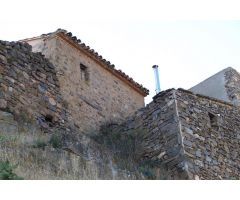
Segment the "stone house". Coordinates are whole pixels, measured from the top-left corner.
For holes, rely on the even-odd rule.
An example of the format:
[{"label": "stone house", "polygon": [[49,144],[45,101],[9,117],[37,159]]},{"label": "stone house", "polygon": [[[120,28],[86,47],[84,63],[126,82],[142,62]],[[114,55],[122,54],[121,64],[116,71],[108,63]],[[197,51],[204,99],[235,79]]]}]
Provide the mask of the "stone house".
[{"label": "stone house", "polygon": [[68,120],[73,122],[83,131],[88,131],[97,129],[103,123],[121,121],[132,114],[140,108],[144,106],[144,97],[150,92],[145,88],[136,82],[120,70],[115,69],[115,66],[105,59],[94,50],[87,46],[69,32],[59,29],[55,32],[19,41],[31,44],[33,52],[41,52],[55,67],[57,77],[59,81],[61,94],[68,104],[72,119]]}]

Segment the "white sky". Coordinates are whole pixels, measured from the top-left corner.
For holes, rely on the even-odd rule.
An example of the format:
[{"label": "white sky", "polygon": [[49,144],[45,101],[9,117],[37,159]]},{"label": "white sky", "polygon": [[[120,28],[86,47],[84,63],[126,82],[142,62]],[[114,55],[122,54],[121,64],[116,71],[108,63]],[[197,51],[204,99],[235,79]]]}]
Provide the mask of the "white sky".
[{"label": "white sky", "polygon": [[116,68],[122,70],[150,90],[150,94],[146,99],[147,104],[155,93],[154,75],[152,69],[152,65],[157,64],[160,68],[160,73],[161,89],[176,88],[182,87],[188,89],[213,74],[229,66],[231,66],[240,72],[240,22],[238,1],[211,1],[169,0],[164,3],[159,0],[137,1],[133,0],[124,1],[102,0],[96,1],[90,0],[86,1],[72,0],[65,1],[35,0],[24,0],[18,1],[8,0],[0,3],[0,39],[10,41],[22,39],[35,36],[54,31],[58,28],[62,28],[70,31],[85,43],[91,47],[116,66]]}]

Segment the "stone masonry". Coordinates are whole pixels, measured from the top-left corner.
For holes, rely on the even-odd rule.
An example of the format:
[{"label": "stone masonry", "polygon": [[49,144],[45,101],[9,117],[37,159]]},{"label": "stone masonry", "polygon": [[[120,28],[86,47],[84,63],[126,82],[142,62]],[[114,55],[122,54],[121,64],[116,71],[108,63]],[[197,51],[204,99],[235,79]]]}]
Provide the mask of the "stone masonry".
[{"label": "stone masonry", "polygon": [[[133,167],[135,171],[130,173],[132,169],[123,173],[115,166],[113,153],[102,144],[98,144],[90,138],[93,133],[98,135],[98,130],[101,125],[109,123],[113,134],[116,132],[129,135],[133,133],[138,136],[135,145],[137,149],[133,159],[137,163],[145,162],[150,164],[159,175],[150,177],[160,178],[165,168],[167,172],[167,179],[240,179],[240,122],[239,93],[240,76],[233,68],[228,68],[219,73],[212,79],[196,87],[200,90],[216,80],[221,80],[220,89],[215,91],[218,98],[206,96],[182,89],[171,89],[161,92],[154,97],[151,103],[144,107],[144,97],[149,91],[128,77],[114,68],[108,61],[93,57],[93,52],[70,34],[62,31],[49,34],[27,41],[32,45],[25,43],[0,41],[0,133],[1,138],[11,135],[18,137],[21,131],[19,120],[32,119],[33,121],[21,137],[29,139],[16,141],[19,143],[24,142],[20,154],[24,153],[24,159],[29,159],[31,153],[26,153],[29,149],[29,140],[32,136],[31,131],[35,130],[35,121],[40,128],[36,138],[45,135],[49,139],[56,129],[63,131],[65,146],[51,153],[53,150],[48,143],[43,155],[41,150],[37,150],[36,158],[43,157],[49,167],[47,152],[53,158],[61,152],[62,158],[56,162],[74,161],[76,165],[70,174],[63,171],[64,177],[81,177],[108,178],[144,178],[137,167]],[[84,152],[86,159],[91,157],[100,159],[97,164],[90,164],[91,172],[85,166],[82,166],[78,156]],[[4,147],[1,155],[5,158],[12,157],[19,151],[14,144]],[[80,164],[87,175],[82,175],[79,169]],[[44,171],[44,176],[40,175],[36,177],[50,177]],[[105,177],[105,171],[112,171]],[[72,170],[71,165],[66,165],[68,169]],[[214,91],[216,84],[210,89]],[[81,46],[76,46],[76,40]],[[92,133],[90,134],[80,134],[84,132]],[[107,166],[101,163],[107,161]],[[24,166],[20,171],[25,171]],[[54,168],[54,173],[59,171]],[[30,178],[35,178],[33,173]],[[104,159],[108,155],[108,161]],[[28,161],[28,167],[32,163]],[[41,168],[45,169],[41,162]],[[36,53],[32,52],[32,47]],[[22,150],[27,147],[27,151]],[[99,152],[97,148],[102,148]]]},{"label": "stone masonry", "polygon": [[[240,179],[240,161],[239,157],[240,149],[240,109],[232,104],[216,99],[196,94],[186,90],[180,89],[171,89],[162,92],[155,96],[152,102],[144,108],[138,111],[134,116],[130,118],[121,126],[114,128],[119,129],[124,133],[132,131],[139,132],[139,152],[138,159],[154,162],[154,167],[160,168],[164,165],[170,173],[168,179]],[[141,131],[145,131],[142,136]]]},{"label": "stone masonry", "polygon": [[188,169],[189,178],[202,179],[240,179],[240,160],[239,156],[240,150],[240,110],[237,106],[221,101],[194,94],[183,90],[177,90],[176,97],[178,101],[178,110],[181,128],[181,132]]},{"label": "stone masonry", "polygon": [[[33,46],[33,51],[37,52],[41,52],[54,64],[59,81],[61,93],[64,99],[68,102],[71,115],[71,120],[78,125],[81,131],[90,132],[98,129],[101,124],[112,122],[118,122],[133,114],[135,111],[144,106],[144,98],[148,93],[147,89],[144,88],[135,82],[129,77],[119,70],[114,69],[114,65],[104,59],[93,50],[87,46],[70,33],[60,29],[56,32],[35,38],[23,40]],[[81,69],[82,65],[86,69]],[[86,78],[86,74],[87,72],[87,81]]]},{"label": "stone masonry", "polygon": [[66,104],[60,94],[59,83],[56,77],[56,73],[53,65],[40,53],[32,53],[30,45],[17,42],[10,42],[0,41],[0,109],[8,111],[20,116],[21,118],[25,116],[33,119],[37,119],[39,124],[46,128],[50,126],[64,126],[67,121],[67,113]]}]

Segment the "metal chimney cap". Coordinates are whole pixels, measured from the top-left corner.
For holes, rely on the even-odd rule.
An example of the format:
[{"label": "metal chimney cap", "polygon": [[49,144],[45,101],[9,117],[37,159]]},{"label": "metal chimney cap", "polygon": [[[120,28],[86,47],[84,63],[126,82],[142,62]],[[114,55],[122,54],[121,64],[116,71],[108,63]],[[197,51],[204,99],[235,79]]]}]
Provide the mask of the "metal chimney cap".
[{"label": "metal chimney cap", "polygon": [[158,65],[153,65],[152,68],[158,68]]}]

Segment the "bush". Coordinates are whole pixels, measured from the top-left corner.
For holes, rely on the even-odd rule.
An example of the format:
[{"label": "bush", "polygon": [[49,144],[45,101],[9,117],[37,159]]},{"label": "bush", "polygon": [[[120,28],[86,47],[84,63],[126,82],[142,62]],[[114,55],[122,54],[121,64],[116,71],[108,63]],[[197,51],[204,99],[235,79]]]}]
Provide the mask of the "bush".
[{"label": "bush", "polygon": [[154,169],[148,166],[141,166],[140,165],[139,170],[147,179],[153,180],[156,179],[155,172],[156,171],[152,170]]},{"label": "bush", "polygon": [[35,144],[33,146],[33,148],[40,148],[44,149],[47,145],[45,141],[41,140],[39,140],[35,141]]},{"label": "bush", "polygon": [[49,142],[52,146],[54,148],[61,148],[62,146],[62,139],[59,135],[55,134],[56,135],[52,135]]},{"label": "bush", "polygon": [[8,159],[7,161],[0,161],[0,180],[22,180],[23,178],[16,175],[13,171],[16,167],[17,166],[13,166],[9,163]]}]

